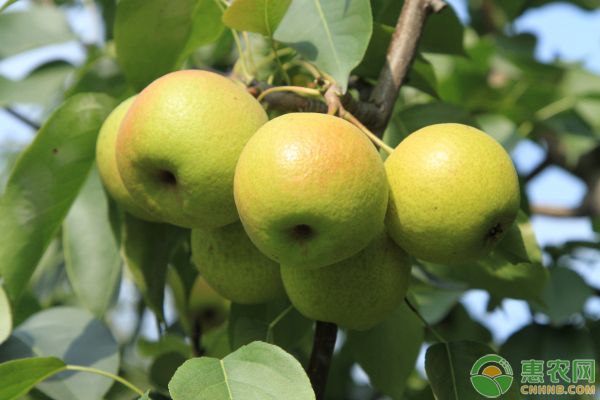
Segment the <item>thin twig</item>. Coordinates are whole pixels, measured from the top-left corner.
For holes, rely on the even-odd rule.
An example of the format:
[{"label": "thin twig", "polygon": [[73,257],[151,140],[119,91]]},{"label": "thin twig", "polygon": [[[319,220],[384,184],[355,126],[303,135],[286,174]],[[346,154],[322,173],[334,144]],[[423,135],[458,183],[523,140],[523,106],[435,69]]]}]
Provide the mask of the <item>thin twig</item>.
[{"label": "thin twig", "polygon": [[528,183],[533,179],[536,177],[548,167],[551,165],[551,160],[549,156],[547,156],[544,160],[537,165],[532,171],[523,178],[523,183]]},{"label": "thin twig", "polygon": [[322,400],[324,399],[329,370],[331,363],[337,335],[337,325],[327,322],[317,321],[313,344],[313,347],[309,364],[307,371],[309,377],[317,400]]},{"label": "thin twig", "polygon": [[257,100],[260,102],[267,96],[272,93],[279,92],[292,92],[298,95],[321,96],[320,90],[315,89],[298,86],[275,86],[277,87],[272,87],[265,90],[257,96]]},{"label": "thin twig", "polygon": [[430,12],[436,12],[442,9],[445,4],[440,0],[405,0],[404,4],[387,52],[385,65],[380,73],[377,84],[372,92],[371,101],[380,109],[380,117],[378,123],[374,128],[375,133],[381,136],[390,118],[401,87],[408,73],[415,54],[425,21]]},{"label": "thin twig", "polygon": [[205,351],[202,345],[202,332],[203,332],[201,320],[199,316],[195,316],[197,317],[192,320],[193,324],[191,336],[190,338],[192,346],[192,350],[195,357],[200,357],[204,355]]},{"label": "thin twig", "polygon": [[36,122],[25,116],[19,112],[14,109],[9,107],[5,107],[4,109],[5,111],[16,119],[30,127],[35,130],[39,130],[40,129],[40,125]]},{"label": "thin twig", "polygon": [[407,298],[405,298],[405,302],[407,305],[413,312],[421,321],[426,329],[428,329],[436,338],[439,342],[443,343],[447,343],[447,342],[429,323],[422,315],[418,310],[415,305],[413,305],[411,301]]}]

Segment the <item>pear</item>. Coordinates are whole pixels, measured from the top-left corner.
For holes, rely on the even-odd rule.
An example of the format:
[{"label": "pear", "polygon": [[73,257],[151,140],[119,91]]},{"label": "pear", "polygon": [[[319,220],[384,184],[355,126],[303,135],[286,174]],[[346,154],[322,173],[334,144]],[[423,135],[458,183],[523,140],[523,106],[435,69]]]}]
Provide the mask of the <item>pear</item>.
[{"label": "pear", "polygon": [[229,314],[230,302],[215,291],[206,281],[203,276],[198,276],[195,281],[190,293],[188,308],[190,315],[190,319],[199,323],[203,333],[204,333],[223,324],[227,319]]},{"label": "pear", "polygon": [[510,227],[516,218],[520,202],[520,195],[518,177],[509,155],[499,143],[482,131],[467,125],[448,123],[428,126],[413,133],[403,140],[386,160],[385,165],[391,192],[389,209],[386,221],[391,236],[397,244],[410,254],[422,260],[438,263],[454,264],[475,260],[487,254]]},{"label": "pear", "polygon": [[240,222],[236,222],[227,226],[212,230],[194,229],[191,236],[193,260],[206,282],[222,296],[234,302],[242,304],[252,304],[263,303],[286,296],[282,284],[279,265],[265,256],[255,247],[247,236]]},{"label": "pear", "polygon": [[367,330],[384,320],[398,307],[405,297],[410,277],[410,265],[408,257],[383,231],[363,250],[354,256],[325,268],[314,269],[301,269],[290,266],[282,265],[281,269],[282,277],[287,294],[293,305],[301,313],[311,319],[335,323],[344,328],[355,330]]},{"label": "pear", "polygon": [[140,206],[131,196],[128,190],[124,185],[117,166],[116,153],[116,144],[119,128],[126,114],[134,100],[135,96],[127,99],[117,106],[109,115],[104,122],[99,133],[96,146],[96,161],[100,176],[104,186],[109,195],[124,209],[133,215],[141,219],[154,222],[158,221],[157,217]]},{"label": "pear", "polygon": [[265,254],[279,263],[300,268],[317,268],[329,265],[349,257],[363,249],[383,227],[388,198],[388,190],[383,163],[375,148],[361,131],[349,122],[330,115],[311,113],[291,113],[273,119],[259,129],[244,148],[237,165],[234,183],[234,195],[240,218],[251,240]]},{"label": "pear", "polygon": [[256,130],[267,121],[267,116],[259,103],[240,86],[227,78],[211,72],[194,70],[185,70],[171,73],[159,78],[143,90],[132,104],[120,128],[117,143],[117,163],[125,186],[136,201],[166,222],[183,227],[211,229],[229,224],[238,219],[233,197],[233,181],[235,166],[243,147]]}]

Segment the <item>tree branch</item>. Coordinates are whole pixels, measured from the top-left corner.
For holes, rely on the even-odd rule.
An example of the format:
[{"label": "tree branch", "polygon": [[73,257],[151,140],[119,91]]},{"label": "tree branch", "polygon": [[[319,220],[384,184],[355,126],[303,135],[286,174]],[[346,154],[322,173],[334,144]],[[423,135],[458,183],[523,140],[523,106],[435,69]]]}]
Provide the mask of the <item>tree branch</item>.
[{"label": "tree branch", "polygon": [[552,164],[551,159],[548,155],[544,160],[537,165],[532,171],[523,178],[523,183],[529,183],[530,181],[536,177],[548,167]]},{"label": "tree branch", "polygon": [[27,125],[36,131],[40,129],[40,125],[22,114],[14,109],[9,107],[5,107],[4,110],[13,117],[26,125]]},{"label": "tree branch", "polygon": [[307,372],[316,396],[316,400],[324,400],[326,386],[337,335],[337,325],[327,322],[317,321],[312,352]]},{"label": "tree branch", "polygon": [[390,118],[401,87],[409,71],[422,31],[425,21],[430,12],[436,12],[442,9],[446,4],[441,0],[405,0],[404,4],[387,52],[386,63],[380,73],[378,81],[371,96],[371,100],[380,110],[378,124],[373,127],[376,134],[382,135]]}]

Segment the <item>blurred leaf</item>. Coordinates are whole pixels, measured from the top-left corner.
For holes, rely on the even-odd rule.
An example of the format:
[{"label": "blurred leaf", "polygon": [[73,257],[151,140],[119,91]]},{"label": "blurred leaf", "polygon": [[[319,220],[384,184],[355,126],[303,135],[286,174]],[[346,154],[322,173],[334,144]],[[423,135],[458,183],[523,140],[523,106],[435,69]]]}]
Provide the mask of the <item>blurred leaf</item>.
[{"label": "blurred leaf", "polygon": [[75,39],[75,37],[71,32],[64,13],[55,7],[49,6],[32,6],[27,10],[0,14],[0,59],[4,58],[36,48],[52,44],[64,42]]},{"label": "blurred leaf", "polygon": [[195,2],[191,0],[122,0],[118,2],[114,31],[117,56],[124,73],[128,80],[136,90],[140,90],[157,78],[177,68],[181,53],[185,46],[192,29],[192,18]]},{"label": "blurred leaf", "polygon": [[5,400],[15,400],[19,399],[30,391],[35,385],[65,368],[65,363],[57,358],[48,357],[46,358],[30,358],[10,361],[0,364],[0,399]]},{"label": "blurred leaf", "polygon": [[293,0],[288,10],[275,33],[275,39],[287,44],[294,48],[307,60],[313,63],[324,72],[332,76],[339,86],[345,93],[350,72],[362,59],[366,51],[372,31],[372,20],[370,4],[368,0],[327,1]]},{"label": "blurred leaf", "polygon": [[88,61],[85,65],[78,69],[74,81],[65,94],[68,97],[81,92],[99,92],[104,93],[121,100],[134,94],[129,90],[124,76],[118,65],[114,59],[106,56],[101,56]]},{"label": "blurred leaf", "polygon": [[402,0],[371,0],[371,4],[372,10],[373,20],[381,24],[384,24],[390,26],[395,26],[403,4],[405,2]]},{"label": "blurred leaf", "polygon": [[307,376],[299,362],[293,357],[276,346],[261,342],[253,342],[232,353],[221,360],[207,357],[197,358],[186,361],[177,371],[169,384],[169,390],[173,400],[191,400],[203,398],[218,400],[246,400],[267,398],[293,400],[314,400],[315,396]]},{"label": "blurred leaf", "polygon": [[17,1],[19,0],[6,0],[6,2],[1,6],[0,7],[0,12],[4,11],[7,8],[11,5]]},{"label": "blurred leaf", "polygon": [[463,38],[464,28],[451,6],[447,6],[437,13],[432,13],[427,19],[423,30],[419,45],[421,51],[426,52],[438,53],[456,55],[467,55],[463,46]]},{"label": "blurred leaf", "polygon": [[[0,344],[2,344],[10,335],[12,331],[13,323],[12,313],[9,300],[1,284],[0,285]],[[0,384],[0,389],[2,386]]]},{"label": "blurred leaf", "polygon": [[114,108],[114,102],[108,96],[97,94],[81,94],[68,99],[46,122],[27,149],[23,152],[13,169],[4,193],[0,200],[0,230],[6,238],[0,242],[0,259],[12,261],[0,263],[0,274],[4,279],[4,287],[10,299],[14,301],[18,298],[42,256],[56,233],[85,180],[94,159],[96,137],[101,124],[110,111]]},{"label": "blurred leaf", "polygon": [[522,138],[518,133],[516,125],[513,121],[504,115],[491,113],[477,115],[476,121],[483,131],[487,133],[503,145],[504,148],[508,151],[512,151]]},{"label": "blurred leaf", "polygon": [[246,31],[259,33],[265,36],[272,37],[274,33],[285,14],[290,4],[291,0],[235,0],[223,15],[223,21],[227,26],[240,31]]},{"label": "blurred leaf", "polygon": [[355,359],[365,371],[369,377],[372,385],[377,391],[395,398],[402,398],[405,388],[407,378],[413,370],[423,342],[424,332],[422,323],[410,309],[403,303],[387,320],[367,331],[349,331],[347,344],[354,355]]},{"label": "blurred leaf", "polygon": [[128,214],[125,214],[124,225],[122,236],[122,252],[127,266],[131,272],[136,285],[143,295],[146,305],[156,314],[160,321],[164,321],[164,313],[163,304],[167,267],[174,250],[188,231],[171,225],[154,223],[140,220]]},{"label": "blurred leaf", "polygon": [[[213,0],[195,0],[196,2],[192,17],[192,28],[185,47],[180,56],[180,62],[184,58],[188,56],[199,47],[216,41],[225,31],[225,26],[222,21],[222,11],[219,6],[217,1]],[[229,32],[226,32],[227,35],[231,36]]]},{"label": "blurred leaf", "polygon": [[161,336],[158,341],[152,341],[142,338],[137,341],[137,349],[141,355],[146,357],[155,358],[163,354],[175,352],[185,356],[188,358],[191,357],[191,353],[190,346],[185,341],[185,337],[170,333]]},{"label": "blurred leaf", "polygon": [[549,268],[549,280],[547,285],[544,290],[542,299],[545,307],[534,307],[535,310],[543,312],[548,316],[553,324],[558,325],[566,323],[573,314],[581,313],[588,298],[594,294],[593,290],[588,286],[583,278],[575,271],[565,267],[557,267]]},{"label": "blurred leaf", "polygon": [[[515,367],[520,366],[523,359],[547,360],[562,359],[566,360],[581,359],[597,359],[592,338],[588,330],[568,326],[557,328],[542,325],[532,324],[515,333],[502,345],[500,353]],[[521,382],[521,368],[517,367],[515,371],[515,382]],[[594,399],[594,396],[577,396],[583,399]]]},{"label": "blurred leaf", "polygon": [[410,134],[423,127],[438,123],[447,123],[452,122],[470,125],[477,125],[468,112],[462,108],[450,104],[438,102],[430,102],[432,103],[421,104],[406,108],[393,115],[391,123],[384,133],[384,141],[391,146],[394,147]]},{"label": "blurred leaf", "polygon": [[[492,343],[492,334],[486,327],[472,318],[463,305],[458,303],[445,318],[433,327],[445,340],[453,342],[458,341],[467,340],[485,343]],[[436,342],[438,341],[434,335],[428,334],[426,339],[431,342]]]},{"label": "blurred leaf", "polygon": [[[496,353],[488,346],[481,343],[469,341],[457,341],[459,342],[439,343],[430,346],[427,350],[425,361],[425,369],[435,396],[439,400],[479,400],[483,397],[475,391],[470,379],[470,372],[474,363],[482,356]],[[504,399],[519,399],[518,384],[513,384],[510,390],[504,395],[497,398]]]},{"label": "blurred leaf", "polygon": [[58,100],[64,86],[66,79],[74,69],[71,65],[63,62],[56,62],[47,65],[34,71],[23,80],[15,81],[0,77],[0,106],[3,106],[15,103],[40,104],[46,106],[50,104],[52,100]]},{"label": "blurred leaf", "polygon": [[96,168],[93,168],[79,195],[73,204],[63,224],[63,240],[66,268],[70,283],[82,305],[99,317],[103,315],[112,303],[118,291],[121,277],[121,259],[118,246],[112,232],[108,218],[108,203]]},{"label": "blurred leaf", "polygon": [[303,337],[311,332],[312,321],[304,317],[291,305],[287,299],[282,299],[263,304],[251,305],[244,305],[233,303],[231,307],[229,321],[229,340],[233,351],[253,341],[264,341],[275,344],[287,350],[291,349],[301,341]]},{"label": "blurred leaf", "polygon": [[219,327],[210,331],[202,336],[202,346],[205,351],[205,355],[209,357],[222,358],[232,352],[229,340],[229,335],[228,322]]},{"label": "blurred leaf", "polygon": [[448,313],[458,302],[464,292],[463,290],[444,289],[431,286],[420,283],[412,283],[409,287],[409,292],[415,299],[421,313],[429,324],[436,324],[445,317]]},{"label": "blurred leaf", "polygon": [[[33,316],[15,330],[12,337],[0,347],[0,360],[5,360],[35,356],[40,357],[57,357],[67,364],[78,365],[96,368],[116,375],[119,368],[119,354],[117,344],[106,326],[86,311],[70,307],[58,307],[45,310]],[[81,399],[100,400],[114,382],[110,379],[96,375],[81,373],[63,372],[49,380],[38,384],[37,388],[50,397],[62,400],[77,400]]]}]

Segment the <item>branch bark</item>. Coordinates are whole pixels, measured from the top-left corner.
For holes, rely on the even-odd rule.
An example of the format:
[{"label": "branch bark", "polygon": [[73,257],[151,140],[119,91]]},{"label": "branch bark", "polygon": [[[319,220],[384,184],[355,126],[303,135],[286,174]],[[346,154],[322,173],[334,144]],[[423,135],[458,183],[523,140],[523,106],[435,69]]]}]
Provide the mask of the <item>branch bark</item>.
[{"label": "branch bark", "polygon": [[326,386],[336,340],[338,328],[336,324],[321,321],[317,321],[311,356],[307,372],[316,396],[316,400],[324,400]]},{"label": "branch bark", "polygon": [[381,136],[390,118],[401,87],[409,71],[422,31],[425,21],[430,12],[436,12],[442,9],[446,4],[441,0],[405,0],[404,4],[388,49],[385,64],[379,76],[378,82],[371,95],[371,101],[379,108],[380,114],[377,125],[373,127],[374,132]]},{"label": "branch bark", "polygon": [[23,115],[19,112],[9,107],[5,107],[4,110],[13,117],[36,131],[40,129],[40,125],[29,118]]}]

